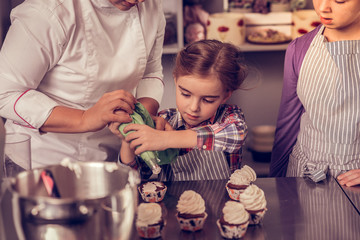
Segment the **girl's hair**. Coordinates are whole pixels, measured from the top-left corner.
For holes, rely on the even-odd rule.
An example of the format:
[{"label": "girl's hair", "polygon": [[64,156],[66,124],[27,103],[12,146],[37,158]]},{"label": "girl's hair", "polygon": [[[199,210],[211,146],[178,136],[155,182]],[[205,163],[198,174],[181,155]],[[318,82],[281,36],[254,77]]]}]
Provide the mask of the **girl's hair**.
[{"label": "girl's hair", "polygon": [[177,55],[173,74],[175,78],[191,75],[196,75],[202,77],[207,77],[215,74],[222,83],[226,91],[234,91],[239,89],[244,80],[247,76],[248,72],[248,68],[242,61],[242,53],[237,47],[229,43],[224,43],[217,40],[200,40],[189,45],[180,51]]}]

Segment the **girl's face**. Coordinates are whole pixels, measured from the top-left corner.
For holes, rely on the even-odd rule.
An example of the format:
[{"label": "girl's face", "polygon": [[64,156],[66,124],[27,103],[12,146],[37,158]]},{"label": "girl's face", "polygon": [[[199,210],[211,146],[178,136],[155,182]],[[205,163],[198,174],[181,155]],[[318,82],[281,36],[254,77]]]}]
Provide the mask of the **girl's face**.
[{"label": "girl's face", "polygon": [[322,23],[325,27],[324,35],[328,38],[329,41],[350,40],[360,39],[360,0],[313,0],[313,4],[315,10],[319,16]]},{"label": "girl's face", "polygon": [[221,104],[225,103],[227,99],[231,96],[231,92],[225,92],[222,84],[220,80],[213,76],[211,76],[204,78],[198,76],[191,75],[187,76],[183,76],[175,79],[176,93],[176,101],[177,107],[183,118],[189,127],[193,127],[196,126],[202,122],[211,118],[216,112],[218,108]]},{"label": "girl's face", "polygon": [[134,6],[138,3],[144,2],[146,0],[110,0],[108,1],[114,5],[114,6],[123,11],[127,11],[128,10]]}]

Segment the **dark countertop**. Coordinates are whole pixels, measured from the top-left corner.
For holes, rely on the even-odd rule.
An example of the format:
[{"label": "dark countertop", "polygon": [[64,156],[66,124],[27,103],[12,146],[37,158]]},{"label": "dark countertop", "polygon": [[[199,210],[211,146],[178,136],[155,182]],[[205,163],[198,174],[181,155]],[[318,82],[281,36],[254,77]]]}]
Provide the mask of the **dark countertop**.
[{"label": "dark countertop", "polygon": [[[348,198],[356,209],[360,216],[360,185],[355,186],[351,187],[341,186],[339,183],[339,185],[347,196]],[[359,238],[360,240],[360,237]]]},{"label": "dark countertop", "polygon": [[[258,178],[254,183],[265,192],[268,210],[261,225],[249,226],[246,234],[243,239],[314,239],[319,240],[324,239],[328,240],[335,239],[359,239],[360,233],[360,215],[350,200],[360,196],[359,191],[349,198],[345,193],[350,189],[343,190],[333,178],[317,184],[306,178]],[[217,181],[167,182],[168,190],[161,204],[167,211],[166,222],[162,235],[162,239],[207,239],[222,239],[215,221],[222,215],[222,209],[226,201],[230,200],[225,189],[226,181]],[[205,201],[208,216],[203,230],[194,233],[181,231],[175,217],[177,200],[183,191],[190,189],[200,193]],[[1,215],[6,231],[6,239],[17,239],[12,220],[10,197],[5,193],[2,197]],[[135,232],[131,239],[140,239]],[[0,232],[5,232],[2,228]]]}]

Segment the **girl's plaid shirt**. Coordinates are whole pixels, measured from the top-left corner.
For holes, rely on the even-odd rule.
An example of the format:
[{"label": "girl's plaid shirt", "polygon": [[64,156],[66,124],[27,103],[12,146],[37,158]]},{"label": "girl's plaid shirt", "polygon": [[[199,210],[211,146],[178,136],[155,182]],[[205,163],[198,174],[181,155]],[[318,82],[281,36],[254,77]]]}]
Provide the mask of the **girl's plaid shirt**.
[{"label": "girl's plaid shirt", "polygon": [[[191,129],[197,132],[197,144],[196,148],[200,149],[216,151],[223,151],[227,158],[231,171],[233,171],[240,168],[242,157],[242,147],[246,138],[248,130],[242,110],[237,105],[232,105],[224,104],[219,107],[215,115],[210,119],[201,123],[197,126]],[[173,108],[169,108],[161,111],[158,115],[168,121],[174,130],[182,130],[187,129],[179,111]],[[180,154],[185,154],[193,149],[181,149]]]}]

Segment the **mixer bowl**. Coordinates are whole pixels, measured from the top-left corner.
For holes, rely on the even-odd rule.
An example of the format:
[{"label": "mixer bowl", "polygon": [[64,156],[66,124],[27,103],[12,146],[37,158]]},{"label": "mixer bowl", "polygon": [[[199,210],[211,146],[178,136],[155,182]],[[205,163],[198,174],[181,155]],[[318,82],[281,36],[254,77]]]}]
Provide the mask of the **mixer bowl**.
[{"label": "mixer bowl", "polygon": [[[117,231],[117,239],[129,239],[133,225],[136,208],[138,201],[137,186],[140,182],[140,177],[136,171],[128,167],[108,162],[76,162],[45,167],[22,172],[12,179],[10,190],[13,195],[13,212],[19,214],[17,219],[21,219],[21,230],[25,239],[45,239],[46,234],[52,239],[86,239],[112,239],[112,233],[104,223],[112,220],[113,215],[107,213],[112,211],[112,207],[117,212],[121,213],[121,219],[116,218],[116,225],[122,232]],[[51,172],[60,197],[50,197],[40,174],[45,170]],[[108,204],[114,202],[118,204]]]}]

